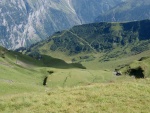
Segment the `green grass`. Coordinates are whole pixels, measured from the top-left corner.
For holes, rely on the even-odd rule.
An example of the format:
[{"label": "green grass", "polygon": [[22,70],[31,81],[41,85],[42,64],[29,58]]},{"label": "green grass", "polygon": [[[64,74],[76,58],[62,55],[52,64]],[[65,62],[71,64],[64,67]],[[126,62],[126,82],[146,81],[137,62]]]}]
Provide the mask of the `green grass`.
[{"label": "green grass", "polygon": [[[64,69],[60,68],[54,68],[59,65],[55,63],[55,61],[60,61],[56,59],[53,62],[53,60],[46,56],[45,62],[33,59],[30,57],[10,51],[5,54],[5,58],[0,57],[0,112],[5,113],[41,113],[52,112],[56,113],[59,112],[66,113],[75,112],[82,113],[80,112],[89,113],[98,113],[96,112],[105,113],[113,113],[111,112],[120,113],[148,113],[150,110],[149,104],[150,104],[150,78],[140,79],[136,79],[127,75],[119,76],[113,75],[113,70],[119,65],[125,63],[129,63],[134,60],[141,58],[141,56],[149,56],[149,51],[144,52],[144,53],[129,57],[125,57],[117,60],[113,60],[106,62],[99,62],[100,58],[99,54],[95,54],[96,59],[92,61],[82,63],[88,68],[86,69],[73,68],[72,69],[72,65],[65,64],[71,68],[65,67]],[[47,86],[43,86],[43,81],[45,76],[48,76]],[[144,59],[142,65],[150,65],[149,60]],[[136,61],[131,64],[133,67],[140,63]],[[61,60],[59,64],[61,67],[65,66],[63,61]],[[46,62],[52,67],[45,67]],[[19,58],[16,65],[16,58],[15,54]],[[149,75],[149,68],[147,68],[146,74]],[[55,72],[49,75],[48,71],[52,71]]]},{"label": "green grass", "polygon": [[106,55],[105,53],[104,55],[98,54],[94,60],[87,62],[82,62],[83,66],[84,66],[88,69],[97,70],[109,70],[114,71],[115,68],[118,68],[118,66],[124,66],[124,65],[132,63],[133,61],[137,61],[138,60],[142,57],[149,57],[150,55],[150,50],[146,51],[143,52],[138,54],[132,55],[120,55],[114,58],[108,58],[108,61],[101,60],[103,59],[119,50],[118,48],[118,50],[110,52]]},{"label": "green grass", "polygon": [[124,76],[120,77],[116,77],[111,71],[94,70],[90,70],[74,69],[70,69],[66,70],[62,69],[51,69],[55,72],[51,75],[49,75],[48,80],[47,86],[50,87],[70,87],[79,86],[88,85],[94,83],[107,83],[111,82],[120,81],[120,79],[122,79],[126,80],[130,79],[130,77],[126,77]]},{"label": "green grass", "polygon": [[54,89],[46,88],[45,92],[41,93],[37,92],[31,93],[18,94],[9,96],[4,96],[0,98],[1,101],[0,106],[0,112],[29,113],[27,112],[38,113],[52,112],[67,113],[76,112],[80,113],[84,112],[89,113],[98,113],[96,112],[105,113],[137,113],[149,113],[150,107],[149,108],[150,100],[150,79],[138,80],[134,80],[134,79],[131,81],[127,81],[129,82],[124,81],[120,82],[109,83],[93,84],[85,86],[81,86],[72,88],[60,88]]},{"label": "green grass", "polygon": [[5,94],[6,95],[21,94],[24,93],[29,92],[27,93],[44,91],[43,87],[40,86],[42,85],[38,85],[34,83],[22,83],[10,80],[2,79],[4,80],[0,80],[1,84],[0,82],[0,88],[1,90],[0,95],[2,98]]}]

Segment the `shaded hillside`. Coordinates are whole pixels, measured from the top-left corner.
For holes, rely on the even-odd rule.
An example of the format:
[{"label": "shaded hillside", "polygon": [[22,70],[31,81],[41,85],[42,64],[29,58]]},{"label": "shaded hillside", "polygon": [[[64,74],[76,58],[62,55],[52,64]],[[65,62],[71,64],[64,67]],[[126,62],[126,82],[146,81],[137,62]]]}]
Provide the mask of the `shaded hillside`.
[{"label": "shaded hillside", "polygon": [[48,56],[44,55],[40,55],[35,53],[30,54],[29,56],[25,55],[22,54],[18,52],[10,51],[2,47],[0,47],[0,64],[5,64],[5,63],[9,65],[16,65],[21,66],[22,69],[32,67],[48,67],[61,68],[65,69],[72,68],[80,68],[85,69],[85,67],[78,63],[67,63],[64,61],[60,59],[55,58]]},{"label": "shaded hillside", "polygon": [[150,31],[149,33],[150,25],[150,20],[145,20],[141,21],[137,21],[125,23],[99,23],[87,24],[79,26],[76,26],[68,30],[63,31],[55,33],[54,35],[50,37],[46,40],[33,45],[27,50],[25,51],[29,54],[30,53],[37,52],[41,54],[53,54],[50,52],[59,52],[70,56],[77,55],[82,53],[109,53],[114,52],[110,55],[108,54],[108,56],[114,58],[121,55],[128,55],[137,54],[150,49],[149,42],[150,44]]},{"label": "shaded hillside", "polygon": [[98,17],[97,17],[95,21],[98,22],[117,22],[130,21],[141,20],[146,19],[150,19],[150,1],[148,0],[125,0],[124,2],[118,5],[105,13],[102,14]]}]

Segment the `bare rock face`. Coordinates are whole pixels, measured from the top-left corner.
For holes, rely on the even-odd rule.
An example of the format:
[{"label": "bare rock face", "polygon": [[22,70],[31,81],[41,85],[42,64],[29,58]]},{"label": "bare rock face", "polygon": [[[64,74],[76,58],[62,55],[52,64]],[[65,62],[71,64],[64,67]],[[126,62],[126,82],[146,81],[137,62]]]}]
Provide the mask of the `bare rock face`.
[{"label": "bare rock face", "polygon": [[95,20],[97,22],[116,22],[131,21],[139,20],[150,19],[150,1],[148,0],[124,0],[124,1],[113,8],[109,11],[105,13],[99,15]]},{"label": "bare rock face", "polygon": [[79,25],[81,24],[93,22],[94,20],[98,15],[107,11],[113,7],[121,2],[121,0],[0,0],[0,45],[5,47],[9,49],[15,49],[23,46],[27,46],[31,45],[31,44],[46,38],[50,35],[57,31],[69,28],[75,25]]}]

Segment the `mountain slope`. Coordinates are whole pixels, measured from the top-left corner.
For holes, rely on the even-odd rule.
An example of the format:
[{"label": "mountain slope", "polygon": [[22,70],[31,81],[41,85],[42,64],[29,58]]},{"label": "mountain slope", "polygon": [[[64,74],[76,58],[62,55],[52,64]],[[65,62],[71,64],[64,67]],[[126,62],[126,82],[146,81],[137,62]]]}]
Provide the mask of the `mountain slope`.
[{"label": "mountain slope", "polygon": [[[144,20],[142,21],[137,21],[125,23],[99,23],[87,24],[79,26],[74,27],[69,30],[67,30],[60,32],[55,33],[55,34],[44,41],[31,46],[27,51],[28,54],[35,52],[37,52],[41,54],[52,55],[54,54],[54,52],[65,54],[67,56],[82,55],[83,53],[85,57],[83,59],[87,57],[86,55],[93,53],[92,54],[92,55],[96,54],[100,54],[104,53],[103,60],[107,60],[107,58],[114,58],[121,57],[125,55],[134,55],[150,49],[150,44],[149,46],[150,40],[150,31],[149,33],[150,25],[150,20]],[[60,56],[55,56],[58,57]]]},{"label": "mountain slope", "polygon": [[[55,32],[60,30],[67,29],[75,25],[79,25],[80,24],[89,22],[93,22],[96,17],[102,12],[104,12],[108,10],[116,5],[122,1],[118,0],[106,0],[108,1],[100,0],[69,0],[35,0],[11,0],[13,1],[7,0],[1,0],[0,5],[0,45],[5,47],[9,49],[13,49],[24,46],[28,46],[36,42],[46,38]],[[107,1],[107,5],[102,5],[106,3]],[[102,7],[99,6],[104,6]]]},{"label": "mountain slope", "polygon": [[150,19],[150,1],[148,0],[125,0],[124,2],[111,9],[110,11],[106,12],[103,14],[102,14],[98,17],[97,17],[95,21],[98,22],[116,22],[131,21],[137,20]]},{"label": "mountain slope", "polygon": [[[53,83],[53,87],[57,87],[58,85],[63,86],[69,85],[68,83],[64,84],[61,83],[67,78],[65,77],[71,75],[74,81],[75,80],[77,81],[72,82],[72,85],[75,85],[79,80],[77,77],[76,79],[76,75],[72,75],[73,71],[82,72],[84,67],[81,64],[73,63],[68,64],[62,60],[43,55],[41,58],[41,60],[38,59],[38,60],[29,56],[24,55],[20,53],[8,50],[0,46],[0,91],[1,89],[0,95],[19,94],[17,93],[32,92],[42,90],[44,90],[44,88],[42,88],[43,81],[45,77],[51,75],[49,74],[54,73]],[[86,79],[89,78],[89,81],[92,81],[93,78],[90,78],[91,75],[88,75],[88,77],[83,76],[85,74],[82,74],[82,77],[80,75],[79,79],[80,78],[81,81],[81,78],[83,83],[86,84]],[[59,79],[61,74],[61,80],[59,84],[58,79],[58,77]],[[69,69],[71,73],[68,75],[68,71],[65,70]],[[0,106],[1,108],[1,103]]]},{"label": "mountain slope", "polygon": [[[121,113],[133,112],[134,113],[141,112],[148,113],[150,109],[149,107],[150,97],[150,78],[140,79],[134,79],[133,77],[125,76],[116,76],[112,75],[112,71],[104,70],[105,71],[99,70],[92,70],[70,69],[65,70],[63,69],[56,69],[48,67],[31,67],[30,66],[23,68],[15,63],[15,58],[16,52],[9,51],[4,58],[0,56],[0,101],[1,99],[0,108],[0,112],[12,112],[16,113],[39,112],[43,113],[48,112],[102,112],[106,113],[110,112]],[[49,76],[48,83],[46,87],[42,86],[42,82],[45,76]],[[36,61],[27,56],[21,55],[21,58],[27,61],[34,62],[34,65]],[[145,57],[139,60],[142,61],[150,66],[150,59],[145,61]],[[3,52],[8,50],[0,47],[0,53],[5,53]],[[54,71],[54,73],[50,75],[47,72],[50,71]],[[146,67],[149,71],[150,68]],[[12,56],[12,59],[8,61]],[[41,64],[36,64],[38,66]],[[26,59],[30,58],[31,60]]]},{"label": "mountain slope", "polygon": [[22,70],[27,68],[38,67],[50,67],[64,69],[76,68],[80,68],[85,69],[85,67],[80,64],[76,63],[67,63],[64,61],[60,59],[54,58],[49,56],[43,55],[38,56],[40,57],[34,57],[35,55],[35,53],[29,56],[25,55],[22,54],[18,52],[10,51],[0,46],[0,65],[1,67],[5,66],[5,63],[7,67],[7,64],[9,68],[9,64],[11,66],[20,66],[19,68],[23,69]]}]

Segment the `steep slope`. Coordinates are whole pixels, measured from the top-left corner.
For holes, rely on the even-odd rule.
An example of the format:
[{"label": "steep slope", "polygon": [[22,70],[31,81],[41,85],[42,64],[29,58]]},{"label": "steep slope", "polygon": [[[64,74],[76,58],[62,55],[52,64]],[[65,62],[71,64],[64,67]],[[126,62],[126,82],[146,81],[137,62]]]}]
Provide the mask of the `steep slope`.
[{"label": "steep slope", "polygon": [[0,5],[1,9],[1,13],[0,24],[5,27],[5,31],[6,35],[1,40],[1,42],[5,47],[10,48],[15,48],[27,45],[29,45],[34,42],[36,42],[46,37],[55,31],[57,31],[61,29],[65,29],[70,27],[71,26],[76,24],[80,24],[80,22],[76,15],[73,12],[69,7],[69,6],[64,4],[64,2],[50,0],[46,1],[37,0],[39,1],[25,0],[26,1],[21,0],[17,0],[11,1],[7,0],[2,2]]},{"label": "steep slope", "polygon": [[109,11],[100,15],[101,16],[97,17],[95,21],[98,22],[117,22],[128,21],[141,20],[146,19],[150,19],[150,1],[148,0],[125,0],[124,2],[113,8]]},{"label": "steep slope", "polygon": [[[100,54],[104,53],[103,60],[107,60],[110,58],[116,58],[118,57],[134,55],[150,49],[150,44],[149,46],[150,40],[150,31],[149,33],[150,25],[150,20],[145,20],[141,21],[137,21],[125,23],[99,23],[87,24],[79,26],[74,27],[69,30],[67,30],[60,32],[55,33],[55,34],[44,41],[31,46],[27,51],[28,55],[34,52],[37,52],[41,54],[52,55],[54,55],[54,52],[65,54],[67,56],[72,56],[77,55],[81,56],[83,52],[84,53],[84,57],[80,57],[80,59],[89,59],[89,58],[88,54],[97,55],[95,54]],[[58,55],[55,57],[59,57]]]},{"label": "steep slope", "polygon": [[122,3],[123,0],[67,0],[72,2],[72,5],[78,16],[78,17],[80,20],[82,24],[89,23],[93,23],[95,18],[97,17],[97,15],[105,13],[105,12],[110,10],[113,7],[121,3]]},{"label": "steep slope", "polygon": [[[0,5],[0,45],[1,45],[10,49],[12,49],[24,46],[29,46],[29,45],[46,38],[55,32],[61,30],[69,28],[75,25],[79,25],[80,24],[89,22],[93,22],[96,17],[102,12],[104,12],[115,6],[117,4],[121,2],[122,1],[116,0],[107,0],[107,6],[102,4],[104,4],[106,2],[103,0],[72,0],[21,0],[1,0]],[[104,7],[103,8],[99,7],[102,5]]]}]

